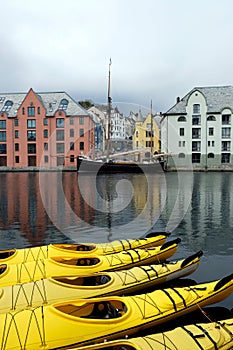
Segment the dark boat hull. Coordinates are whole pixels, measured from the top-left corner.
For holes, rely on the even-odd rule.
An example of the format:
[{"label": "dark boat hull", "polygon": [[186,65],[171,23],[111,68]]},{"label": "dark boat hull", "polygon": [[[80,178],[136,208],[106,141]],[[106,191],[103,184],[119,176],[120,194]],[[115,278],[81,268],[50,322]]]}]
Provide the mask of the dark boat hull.
[{"label": "dark boat hull", "polygon": [[118,162],[102,162],[91,160],[86,159],[81,157],[77,157],[77,171],[80,172],[104,173],[162,173],[164,170],[164,163],[162,162],[146,163],[122,162],[116,163]]}]

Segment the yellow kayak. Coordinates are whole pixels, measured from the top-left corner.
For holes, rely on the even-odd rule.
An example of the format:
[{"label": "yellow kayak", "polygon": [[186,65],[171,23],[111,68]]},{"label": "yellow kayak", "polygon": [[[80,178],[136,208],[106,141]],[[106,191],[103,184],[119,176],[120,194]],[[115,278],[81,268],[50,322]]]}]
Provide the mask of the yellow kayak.
[{"label": "yellow kayak", "polygon": [[59,349],[65,347],[77,347],[117,339],[134,334],[139,331],[153,327],[164,322],[173,320],[178,317],[198,309],[200,307],[219,302],[230,295],[233,291],[233,274],[220,280],[188,287],[178,288],[170,288],[158,290],[151,293],[124,297],[117,296],[87,299],[80,299],[57,303],[46,306],[40,306],[34,309],[25,309],[21,311],[0,314],[0,341],[2,350],[20,350]]},{"label": "yellow kayak", "polygon": [[17,264],[19,263],[60,256],[66,257],[70,256],[73,257],[82,255],[86,257],[93,254],[98,255],[112,254],[117,252],[129,250],[134,249],[143,249],[153,247],[160,246],[164,244],[169,233],[162,232],[160,233],[152,232],[144,238],[134,239],[116,240],[112,242],[96,244],[92,243],[64,244],[52,244],[44,246],[33,247],[21,249],[16,249],[0,250],[0,262],[10,264]]},{"label": "yellow kayak", "polygon": [[76,348],[76,350],[143,350],[150,350],[154,349],[159,350],[201,350],[199,349],[208,350],[228,350],[233,349],[233,318],[210,323],[203,323],[188,325],[182,327],[178,327],[173,330],[151,335],[129,339],[116,340],[99,344]]},{"label": "yellow kayak", "polygon": [[88,298],[112,295],[126,295],[135,292],[178,278],[186,276],[194,272],[199,265],[202,252],[200,251],[195,254],[190,256],[185,259],[177,261],[162,264],[141,266],[127,270],[105,273],[107,272],[86,275],[82,276],[75,276],[53,277],[28,283],[5,287],[0,289],[0,313],[7,312],[11,310],[16,310],[50,304],[61,301],[82,298]]},{"label": "yellow kayak", "polygon": [[128,269],[137,266],[154,264],[163,262],[176,253],[180,239],[178,239],[165,243],[163,246],[159,247],[144,249],[138,249],[130,250],[113,254],[99,256],[94,254],[88,257],[73,257],[55,257],[18,264],[0,264],[0,287],[29,282],[54,276],[74,276],[104,271],[112,271]]}]

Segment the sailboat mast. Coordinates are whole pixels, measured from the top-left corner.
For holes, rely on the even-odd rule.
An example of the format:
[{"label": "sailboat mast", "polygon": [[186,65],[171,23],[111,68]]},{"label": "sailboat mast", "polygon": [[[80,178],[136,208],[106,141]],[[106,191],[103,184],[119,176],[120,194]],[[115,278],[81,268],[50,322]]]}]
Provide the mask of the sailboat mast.
[{"label": "sailboat mast", "polygon": [[109,161],[110,147],[111,129],[111,105],[110,88],[110,77],[111,73],[110,69],[111,65],[111,57],[110,59],[109,66],[108,83],[108,104],[107,108],[108,124],[107,142],[107,161]]}]

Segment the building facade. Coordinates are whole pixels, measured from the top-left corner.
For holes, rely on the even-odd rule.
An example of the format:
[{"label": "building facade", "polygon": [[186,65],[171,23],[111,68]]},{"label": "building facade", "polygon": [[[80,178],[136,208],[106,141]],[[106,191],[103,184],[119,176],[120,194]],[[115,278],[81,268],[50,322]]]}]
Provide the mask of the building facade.
[{"label": "building facade", "polygon": [[160,153],[160,130],[159,126],[154,117],[149,114],[148,114],[144,121],[139,121],[135,123],[135,129],[133,137],[133,147],[135,150],[138,149],[145,149],[149,152],[153,154],[156,152]]},{"label": "building facade", "polygon": [[193,89],[181,99],[177,98],[176,104],[165,113],[163,115],[161,123],[161,150],[166,153],[170,153],[172,157],[168,157],[167,162],[168,170],[183,169],[206,170],[233,170],[233,136],[231,124],[233,109],[233,86],[218,86],[216,87],[198,87]]},{"label": "building facade", "polygon": [[0,94],[0,167],[21,168],[55,168],[59,166],[70,167],[76,167],[76,157],[80,154],[94,156],[94,122],[89,114],[65,92],[45,93],[35,93],[31,88],[28,93],[4,94]]}]

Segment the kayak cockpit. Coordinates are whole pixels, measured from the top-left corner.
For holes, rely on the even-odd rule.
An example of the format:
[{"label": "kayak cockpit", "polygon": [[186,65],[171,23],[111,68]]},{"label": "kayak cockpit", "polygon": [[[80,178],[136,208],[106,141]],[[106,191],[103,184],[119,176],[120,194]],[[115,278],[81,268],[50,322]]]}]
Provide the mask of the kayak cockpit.
[{"label": "kayak cockpit", "polygon": [[126,313],[127,309],[124,303],[120,301],[116,300],[104,300],[100,301],[91,302],[93,301],[78,303],[80,302],[67,303],[54,306],[58,310],[68,315],[81,318],[94,319],[112,319],[122,317]]},{"label": "kayak cockpit", "polygon": [[96,247],[95,245],[87,244],[53,244],[54,247],[57,248],[64,250],[75,251],[91,251],[96,249]]},{"label": "kayak cockpit", "polygon": [[[53,277],[53,281],[54,280],[60,283],[73,286],[88,286],[92,287],[97,286],[101,286],[107,284],[111,280],[110,276],[102,274],[97,274],[99,275],[93,275],[74,277]],[[1,265],[0,268],[1,270]]]},{"label": "kayak cockpit", "polygon": [[55,257],[50,258],[58,263],[68,265],[84,267],[82,266],[88,266],[88,267],[97,265],[100,261],[100,259],[98,258],[82,258],[84,257],[78,258],[69,258]]},{"label": "kayak cockpit", "polygon": [[10,249],[8,250],[0,250],[0,260],[2,260],[6,259],[10,257],[16,253],[16,250],[14,249]]}]

